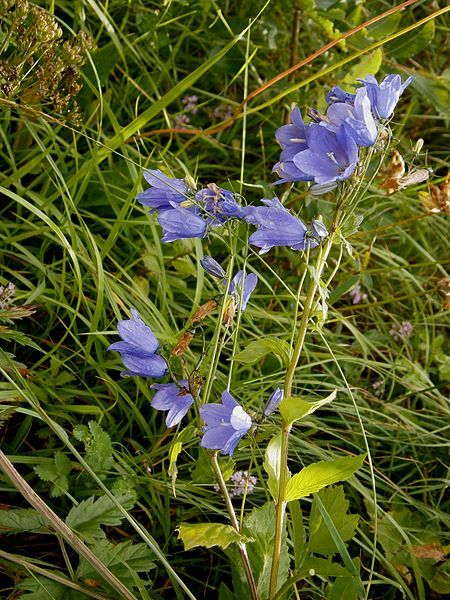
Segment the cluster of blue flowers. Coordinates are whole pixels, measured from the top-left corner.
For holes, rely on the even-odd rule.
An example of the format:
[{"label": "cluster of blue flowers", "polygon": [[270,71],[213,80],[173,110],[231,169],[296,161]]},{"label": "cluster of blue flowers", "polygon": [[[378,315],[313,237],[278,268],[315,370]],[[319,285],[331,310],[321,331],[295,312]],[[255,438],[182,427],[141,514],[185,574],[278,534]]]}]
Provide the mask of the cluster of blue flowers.
[{"label": "cluster of blue flowers", "polygon": [[[374,76],[368,75],[353,95],[336,86],[327,95],[328,108],[324,116],[312,108],[309,112],[312,122],[306,125],[297,106],[291,114],[291,123],[278,129],[275,136],[282,149],[280,160],[273,169],[281,178],[276,183],[307,181],[329,189],[352,176],[359,159],[359,148],[372,146],[377,140],[380,121],[389,120],[401,95],[412,80],[410,76],[403,84],[399,75],[389,75],[379,85]],[[184,180],[168,177],[159,170],[144,171],[144,176],[150,187],[138,196],[138,201],[158,214],[158,221],[163,230],[163,243],[188,238],[204,238],[212,228],[222,226],[232,219],[243,220],[257,229],[249,238],[249,243],[259,248],[261,255],[276,246],[286,246],[294,250],[303,250],[317,246],[329,235],[322,221],[315,220],[309,229],[300,219],[285,208],[278,198],[262,199],[259,206],[245,206],[241,204],[241,197],[212,183],[197,191]],[[122,340],[111,345],[108,349],[118,351],[126,368],[122,375],[162,378],[168,369],[166,361],[158,353],[159,343],[150,328],[142,320],[135,309],[131,308],[131,319],[119,321],[118,332]],[[222,395],[222,403],[203,404],[198,411],[205,424],[201,445],[206,448],[232,455],[238,442],[252,428],[252,419],[226,389]],[[187,380],[176,383],[152,384],[151,389],[157,390],[151,403],[153,408],[167,412],[165,425],[172,427],[178,424],[195,402]],[[257,275],[240,270],[227,285],[227,276],[221,265],[209,255],[201,261],[204,270],[219,280],[221,286],[226,288],[232,312],[245,309],[258,280]],[[276,410],[283,397],[283,391],[278,387],[272,394],[262,412],[267,417]],[[231,313],[224,322],[228,325],[233,317]]]},{"label": "cluster of blue flowers", "polygon": [[401,95],[413,78],[409,77],[403,84],[399,75],[389,75],[379,85],[374,76],[368,74],[362,82],[363,86],[357,89],[355,94],[348,93],[336,86],[327,94],[326,99],[329,105],[325,116],[312,108],[309,112],[312,122],[306,126],[298,106],[291,113],[291,123],[278,129],[276,133],[276,138],[282,148],[280,160],[272,169],[281,177],[276,183],[307,181],[320,185],[334,184],[347,179],[353,174],[359,159],[359,147],[370,147],[377,141],[379,119],[385,120],[390,118]]}]

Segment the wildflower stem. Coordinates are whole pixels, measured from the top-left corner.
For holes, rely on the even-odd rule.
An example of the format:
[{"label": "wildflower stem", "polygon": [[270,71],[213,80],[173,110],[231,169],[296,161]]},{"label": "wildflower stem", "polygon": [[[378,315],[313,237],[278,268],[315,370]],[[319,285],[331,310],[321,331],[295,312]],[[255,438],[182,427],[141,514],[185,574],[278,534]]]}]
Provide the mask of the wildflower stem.
[{"label": "wildflower stem", "polygon": [[[294,376],[302,351],[315,298],[319,285],[335,236],[341,216],[341,204],[338,202],[329,236],[326,243],[317,259],[315,276],[311,278],[310,287],[304,304],[303,311],[299,326],[297,338],[292,358],[286,372],[284,388],[284,398],[289,398],[292,394]],[[288,445],[291,426],[283,422],[280,455],[280,473],[276,508],[274,544],[270,582],[269,600],[275,597],[277,590],[279,566],[283,533],[284,529],[286,503],[285,498],[286,486],[289,478],[288,461]]]},{"label": "wildflower stem", "polygon": [[[217,459],[217,452],[214,452],[211,456],[211,463],[216,476],[217,481],[225,502],[232,526],[240,534],[240,527],[224,478]],[[246,548],[246,544],[241,541],[238,545],[239,553],[240,553],[244,569],[250,589],[252,600],[259,600],[259,596],[257,590],[255,581]]]}]

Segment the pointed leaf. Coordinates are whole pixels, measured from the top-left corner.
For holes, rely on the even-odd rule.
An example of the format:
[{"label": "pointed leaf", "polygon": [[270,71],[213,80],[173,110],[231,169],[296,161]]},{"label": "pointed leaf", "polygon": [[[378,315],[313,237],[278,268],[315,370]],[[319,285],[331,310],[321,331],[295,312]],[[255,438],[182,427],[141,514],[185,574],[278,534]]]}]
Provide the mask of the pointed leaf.
[{"label": "pointed leaf", "polygon": [[[85,540],[92,541],[98,538],[104,538],[105,534],[100,525],[111,526],[119,526],[124,518],[123,515],[109,497],[103,496],[99,498],[91,497],[71,509],[66,519],[66,523],[70,528],[74,530]],[[134,503],[133,497],[128,495],[117,497],[121,504],[126,510],[130,510]]]},{"label": "pointed leaf", "polygon": [[285,398],[280,402],[279,410],[284,419],[285,423],[289,425],[293,424],[295,421],[300,420],[316,411],[320,407],[334,400],[336,396],[337,391],[333,389],[333,392],[323,399],[315,402],[307,402],[299,398],[291,397]]},{"label": "pointed leaf", "polygon": [[250,538],[240,535],[232,526],[215,523],[206,523],[192,524],[182,523],[178,529],[179,538],[183,541],[185,550],[189,550],[196,547],[200,547],[210,548],[214,546],[218,546],[223,549],[227,548],[231,543],[248,542]]},{"label": "pointed leaf", "polygon": [[278,495],[279,480],[280,474],[281,450],[281,444],[282,438],[281,434],[278,434],[272,438],[266,449],[264,463],[264,468],[268,476],[268,480],[267,482],[269,490],[274,499],[277,499]]},{"label": "pointed leaf", "polygon": [[246,348],[233,357],[234,361],[248,364],[252,364],[258,361],[269,353],[275,354],[280,360],[283,365],[287,367],[290,361],[290,355],[291,351],[290,346],[287,341],[276,338],[264,338],[266,339],[257,340],[249,343]]},{"label": "pointed leaf", "polygon": [[288,501],[296,500],[316,492],[327,486],[347,479],[353,475],[362,465],[366,455],[365,454],[355,457],[347,457],[341,458],[331,461],[323,461],[309,465],[293,476],[287,483],[286,490],[285,500]]},{"label": "pointed leaf", "polygon": [[16,533],[24,531],[47,531],[49,526],[48,521],[33,509],[12,509],[10,510],[0,510],[0,533]]}]

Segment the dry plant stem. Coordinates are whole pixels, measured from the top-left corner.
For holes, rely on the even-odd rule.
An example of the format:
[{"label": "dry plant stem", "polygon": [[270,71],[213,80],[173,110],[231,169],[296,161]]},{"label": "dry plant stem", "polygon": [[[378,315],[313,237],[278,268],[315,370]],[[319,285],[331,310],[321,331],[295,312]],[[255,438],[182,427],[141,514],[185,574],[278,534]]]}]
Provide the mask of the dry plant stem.
[{"label": "dry plant stem", "polygon": [[[230,519],[232,525],[235,530],[240,533],[239,523],[229,494],[217,458],[217,452],[211,455],[211,461],[216,477],[217,481],[226,504],[227,509]],[[252,600],[259,600],[259,598],[252,570],[248,556],[245,543],[240,542],[238,546],[246,576],[248,581]]]},{"label": "dry plant stem", "polygon": [[[306,298],[299,327],[297,339],[292,358],[287,370],[284,387],[284,398],[289,398],[292,394],[292,389],[294,376],[302,350],[318,286],[317,282],[321,279],[328,256],[332,246],[341,215],[341,209],[338,203],[328,239],[318,259],[316,270],[316,277],[311,279],[310,289]],[[275,533],[270,582],[269,600],[274,598],[277,591],[279,564],[284,526],[286,505],[285,496],[287,482],[289,477],[288,462],[288,445],[291,426],[283,422],[280,455],[280,473],[278,493],[276,504]]]},{"label": "dry plant stem", "polygon": [[122,583],[95,555],[76,535],[46,504],[34,491],[15,468],[5,454],[0,449],[0,467],[14,485],[28,502],[42,515],[48,520],[52,528],[65,539],[68,544],[89,562],[96,571],[116,592],[119,598],[123,598],[127,600],[137,600],[136,596],[129,591]]}]

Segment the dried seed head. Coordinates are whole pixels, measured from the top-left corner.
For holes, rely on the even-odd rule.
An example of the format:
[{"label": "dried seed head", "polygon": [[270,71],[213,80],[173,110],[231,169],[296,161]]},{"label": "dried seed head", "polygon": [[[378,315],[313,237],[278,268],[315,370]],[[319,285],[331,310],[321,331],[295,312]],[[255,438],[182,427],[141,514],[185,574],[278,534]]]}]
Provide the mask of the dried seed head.
[{"label": "dried seed head", "polygon": [[199,307],[199,308],[193,316],[190,323],[194,323],[202,321],[212,312],[217,308],[218,304],[216,300],[209,300]]},{"label": "dried seed head", "polygon": [[231,324],[236,311],[236,302],[233,296],[230,296],[228,299],[223,318],[223,322],[226,327],[230,326]]},{"label": "dried seed head", "polygon": [[175,347],[173,349],[171,354],[175,356],[182,356],[188,347],[194,336],[194,333],[190,331],[185,331],[187,332],[183,333]]}]

